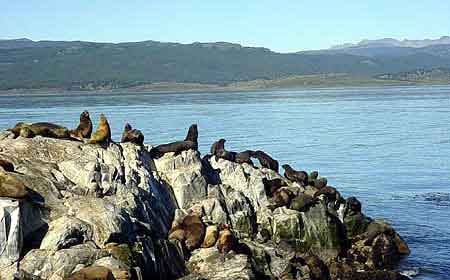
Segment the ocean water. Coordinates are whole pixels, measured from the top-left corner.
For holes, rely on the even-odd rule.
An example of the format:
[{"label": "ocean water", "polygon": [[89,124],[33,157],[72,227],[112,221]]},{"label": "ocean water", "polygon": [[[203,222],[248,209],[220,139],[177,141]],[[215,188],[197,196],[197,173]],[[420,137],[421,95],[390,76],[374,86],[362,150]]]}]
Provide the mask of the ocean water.
[{"label": "ocean water", "polygon": [[316,170],[345,195],[358,197],[363,202],[363,211],[370,216],[385,219],[393,225],[410,246],[412,254],[401,262],[399,269],[417,274],[413,279],[450,279],[450,86],[429,87],[403,87],[308,89],[282,91],[195,93],[70,92],[53,93],[45,92],[29,94],[20,91],[0,93],[0,129],[13,126],[17,121],[35,122],[40,121],[54,122],[70,127],[77,126],[80,111],[88,109],[95,124],[100,112],[106,113],[115,139],[119,141],[124,121],[145,132],[146,143],[157,144],[184,138],[189,125],[196,122],[199,127],[200,152],[206,153],[213,142],[220,138],[227,139],[226,148],[230,150],[260,149],[266,151],[282,163],[289,163],[297,169]]}]

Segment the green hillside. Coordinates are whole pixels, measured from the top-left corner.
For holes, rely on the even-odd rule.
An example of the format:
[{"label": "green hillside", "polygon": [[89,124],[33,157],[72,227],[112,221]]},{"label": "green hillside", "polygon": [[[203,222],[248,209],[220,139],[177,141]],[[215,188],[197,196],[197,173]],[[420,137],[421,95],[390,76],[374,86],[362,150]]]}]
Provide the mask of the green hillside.
[{"label": "green hillside", "polygon": [[274,80],[292,76],[331,73],[342,73],[361,78],[367,78],[386,73],[406,72],[421,68],[450,67],[450,57],[444,48],[438,48],[439,53],[419,52],[401,56],[385,55],[372,57],[338,53],[327,54],[293,53],[288,54],[276,53],[264,48],[251,48],[229,43],[197,43],[189,44],[163,43],[151,41],[144,42],[112,44],[107,43],[71,42],[46,42],[20,41],[16,44],[10,40],[0,41],[0,89],[29,88],[50,88],[83,89],[130,87],[160,82],[213,84],[222,86],[238,82],[256,80]]}]

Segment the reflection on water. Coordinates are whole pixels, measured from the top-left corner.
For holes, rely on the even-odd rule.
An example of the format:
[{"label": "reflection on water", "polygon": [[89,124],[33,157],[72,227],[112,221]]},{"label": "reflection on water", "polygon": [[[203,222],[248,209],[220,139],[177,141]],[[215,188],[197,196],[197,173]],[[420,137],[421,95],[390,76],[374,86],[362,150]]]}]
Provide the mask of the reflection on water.
[{"label": "reflection on water", "polygon": [[450,190],[450,87],[394,87],[390,88],[354,88],[222,93],[146,93],[100,92],[34,93],[30,95],[19,92],[0,93],[0,128],[12,127],[17,121],[51,121],[70,127],[76,126],[80,112],[88,109],[95,123],[100,112],[106,113],[111,125],[114,137],[118,140],[121,133],[123,124],[127,121],[144,132],[147,143],[162,143],[184,138],[188,127],[192,123],[198,123],[200,147],[201,152],[207,152],[211,144],[219,138],[227,138],[227,148],[231,150],[260,149],[266,151],[283,163],[291,163],[295,168],[309,170],[316,169],[344,194],[358,196],[363,202],[364,211],[375,217],[383,217],[392,222],[412,248],[412,255],[402,262],[402,269],[413,270],[420,268],[418,279],[446,279],[450,273],[450,212],[444,201],[438,202],[423,193],[441,193],[440,197],[448,197]]}]

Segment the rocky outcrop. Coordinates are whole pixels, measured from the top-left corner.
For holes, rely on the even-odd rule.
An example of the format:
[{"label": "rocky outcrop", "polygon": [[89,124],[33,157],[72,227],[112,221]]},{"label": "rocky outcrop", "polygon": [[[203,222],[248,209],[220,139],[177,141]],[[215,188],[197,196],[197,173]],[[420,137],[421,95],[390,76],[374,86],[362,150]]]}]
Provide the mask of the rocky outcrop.
[{"label": "rocky outcrop", "polygon": [[[314,186],[304,186],[288,180],[273,170],[244,163],[240,164],[223,159],[207,158],[202,160],[198,151],[188,150],[177,154],[167,153],[157,159],[152,159],[151,146],[141,146],[130,143],[110,144],[105,147],[73,141],[40,137],[15,139],[9,132],[0,132],[0,158],[11,163],[15,171],[0,169],[1,176],[22,186],[23,195],[17,196],[8,195],[6,191],[0,196],[0,279],[22,278],[27,279],[306,279],[403,279],[397,273],[386,270],[393,268],[401,256],[410,253],[407,245],[392,227],[381,221],[375,221],[364,215],[356,198],[345,200],[336,194],[332,200],[327,195],[313,196],[319,190]],[[276,204],[272,193],[268,193],[265,182],[280,178],[286,193],[293,197],[292,203],[282,206]]]}]

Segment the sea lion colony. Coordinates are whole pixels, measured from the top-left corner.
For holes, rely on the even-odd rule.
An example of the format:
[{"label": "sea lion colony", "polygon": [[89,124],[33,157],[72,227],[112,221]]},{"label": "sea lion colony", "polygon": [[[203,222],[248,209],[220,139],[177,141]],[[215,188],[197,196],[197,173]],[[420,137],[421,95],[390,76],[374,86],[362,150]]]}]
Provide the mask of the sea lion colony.
[{"label": "sea lion colony", "polygon": [[[321,178],[316,170],[309,174],[304,171],[297,171],[287,164],[283,164],[284,178],[268,179],[263,180],[265,190],[271,204],[269,208],[273,210],[283,206],[301,212],[305,211],[320,199],[324,200],[334,206],[336,202],[345,203],[347,211],[361,212],[361,205],[357,199],[353,197],[344,202],[339,192],[335,188],[328,186],[326,178]],[[222,224],[218,225],[205,225],[199,216],[191,213],[180,220],[174,220],[168,235],[169,239],[176,240],[187,254],[198,248],[215,246],[224,257],[230,251],[243,249],[229,225]],[[30,138],[38,136],[76,141],[81,141],[86,144],[96,144],[104,146],[112,143],[110,126],[104,114],[100,114],[99,121],[96,129],[93,133],[93,126],[88,111],[80,113],[80,121],[77,127],[73,130],[51,123],[27,123],[19,122],[13,128],[7,129],[13,133],[15,138],[20,137]],[[211,145],[210,154],[204,157],[207,161],[213,157],[217,160],[221,159],[254,166],[252,158],[256,158],[262,167],[278,172],[279,162],[263,151],[246,150],[242,152],[226,151],[225,146],[226,139],[220,139]],[[14,165],[4,159],[0,159],[0,196],[15,198],[24,198],[27,194],[26,188],[22,182],[14,176]],[[158,158],[167,153],[173,153],[177,154],[189,149],[198,150],[198,126],[194,124],[190,126],[185,140],[155,146],[150,151],[150,155],[154,158]],[[121,143],[129,142],[143,146],[144,136],[140,130],[134,129],[126,122],[122,136]],[[288,182],[295,183],[304,188],[308,188],[313,191],[309,194],[303,193],[297,194],[288,188]],[[383,228],[373,228],[371,236],[387,230]]]}]

